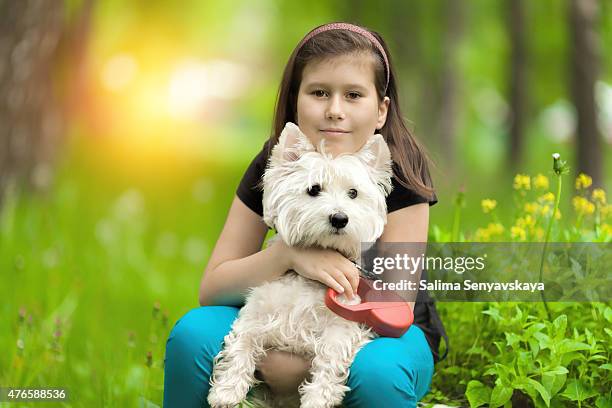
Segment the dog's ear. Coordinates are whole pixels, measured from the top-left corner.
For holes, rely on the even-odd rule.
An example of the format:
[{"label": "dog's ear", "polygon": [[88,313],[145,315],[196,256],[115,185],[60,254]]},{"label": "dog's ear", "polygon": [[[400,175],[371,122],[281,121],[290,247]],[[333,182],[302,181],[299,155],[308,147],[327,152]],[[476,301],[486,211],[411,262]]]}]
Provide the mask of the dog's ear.
[{"label": "dog's ear", "polygon": [[286,161],[297,161],[304,153],[316,150],[305,135],[301,131],[298,126],[291,122],[287,122],[279,138],[278,144],[273,148],[272,157],[279,162]]},{"label": "dog's ear", "polygon": [[385,171],[389,171],[391,164],[391,154],[387,144],[381,134],[372,135],[365,144],[356,154],[369,166],[376,170]]}]

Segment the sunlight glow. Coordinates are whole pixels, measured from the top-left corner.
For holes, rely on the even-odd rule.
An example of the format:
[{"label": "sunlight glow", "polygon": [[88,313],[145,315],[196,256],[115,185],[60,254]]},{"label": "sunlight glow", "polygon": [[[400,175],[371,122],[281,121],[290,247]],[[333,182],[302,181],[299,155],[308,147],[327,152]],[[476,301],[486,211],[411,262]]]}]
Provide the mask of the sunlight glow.
[{"label": "sunlight glow", "polygon": [[194,119],[202,116],[206,110],[206,105],[212,103],[216,100],[231,100],[237,98],[248,84],[248,71],[245,67],[229,61],[219,60],[212,60],[207,62],[195,61],[188,61],[181,64],[173,73],[170,80],[168,99],[168,108],[171,116],[178,119]]},{"label": "sunlight glow", "polygon": [[102,70],[102,81],[107,89],[117,92],[123,89],[132,81],[138,70],[138,66],[134,57],[128,54],[118,54],[109,59]]}]

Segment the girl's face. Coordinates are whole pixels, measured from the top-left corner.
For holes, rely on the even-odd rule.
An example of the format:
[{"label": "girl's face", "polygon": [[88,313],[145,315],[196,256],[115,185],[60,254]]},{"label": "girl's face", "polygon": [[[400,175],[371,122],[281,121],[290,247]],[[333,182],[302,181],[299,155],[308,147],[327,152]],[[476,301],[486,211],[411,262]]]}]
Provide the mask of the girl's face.
[{"label": "girl's face", "polygon": [[344,55],[310,62],[304,68],[297,99],[297,123],[302,132],[310,139],[314,146],[318,147],[321,140],[325,140],[326,151],[334,156],[343,153],[353,153],[359,150],[371,136],[385,124],[390,99],[386,96],[382,102],[378,101],[375,85],[374,61],[373,56],[361,53]]}]

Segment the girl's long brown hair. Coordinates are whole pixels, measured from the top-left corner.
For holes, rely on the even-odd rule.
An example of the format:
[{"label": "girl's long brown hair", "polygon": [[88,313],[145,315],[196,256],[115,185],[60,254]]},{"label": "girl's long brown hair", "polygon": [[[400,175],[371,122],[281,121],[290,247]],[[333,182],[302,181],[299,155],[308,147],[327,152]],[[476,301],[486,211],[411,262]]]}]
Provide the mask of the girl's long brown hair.
[{"label": "girl's long brown hair", "polygon": [[390,76],[388,86],[385,94],[386,75],[383,58],[373,44],[363,35],[346,30],[329,30],[321,33],[308,40],[302,47],[293,51],[285,68],[281,83],[275,108],[272,133],[268,144],[269,152],[277,143],[286,122],[296,122],[297,98],[304,68],[309,62],[353,53],[371,53],[374,57],[375,85],[380,103],[387,95],[390,99],[386,122],[380,130],[388,145],[395,165],[394,170],[397,181],[405,187],[428,199],[432,199],[434,194],[428,167],[429,160],[424,150],[406,126],[400,108],[395,71],[387,45],[377,32],[368,29],[378,40],[387,54]]}]

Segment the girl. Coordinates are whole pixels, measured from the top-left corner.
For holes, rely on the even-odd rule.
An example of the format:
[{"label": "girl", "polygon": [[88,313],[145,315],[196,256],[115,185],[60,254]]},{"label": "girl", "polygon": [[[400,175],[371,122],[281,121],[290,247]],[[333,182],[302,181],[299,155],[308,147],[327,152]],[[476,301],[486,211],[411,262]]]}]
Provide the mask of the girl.
[{"label": "girl", "polygon": [[[262,192],[258,187],[269,154],[287,121],[296,123],[316,147],[322,138],[333,155],[358,151],[370,135],[377,132],[383,135],[390,149],[394,163],[393,191],[387,198],[388,222],[380,240],[384,242],[427,242],[429,207],[437,202],[431,183],[425,154],[405,125],[399,108],[396,78],[386,44],[378,33],[351,24],[333,23],[314,28],[295,48],[285,68],[277,102],[272,135],[247,170],[239,185],[225,224],[202,278],[199,294],[200,307],[189,312],[177,322],[168,339],[166,352],[164,407],[206,407],[212,363],[243,303],[243,295],[248,288],[279,277],[291,269],[303,276],[320,282],[352,297],[357,288],[359,273],[353,264],[335,251],[286,247],[280,240],[265,249],[261,249],[267,230],[262,220]],[[446,337],[433,303],[426,292],[420,292],[415,303],[411,303],[415,318],[414,323],[401,338],[376,338],[359,351],[351,367],[347,385],[352,389],[345,397],[344,405],[348,407],[413,407],[429,390],[441,336]],[[310,362],[303,357],[271,350],[258,366],[257,375],[277,394],[296,392],[299,384],[307,378]]]}]

